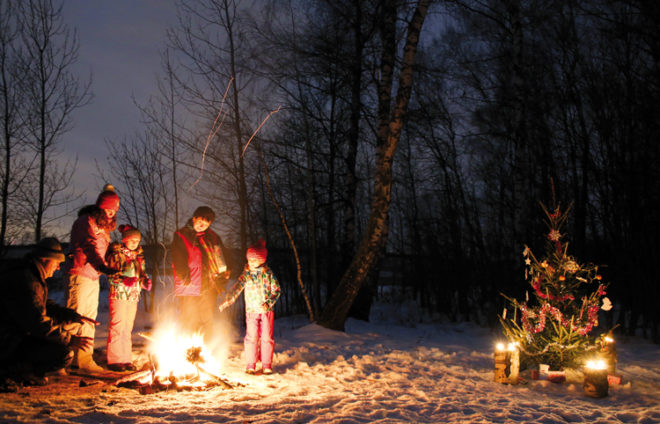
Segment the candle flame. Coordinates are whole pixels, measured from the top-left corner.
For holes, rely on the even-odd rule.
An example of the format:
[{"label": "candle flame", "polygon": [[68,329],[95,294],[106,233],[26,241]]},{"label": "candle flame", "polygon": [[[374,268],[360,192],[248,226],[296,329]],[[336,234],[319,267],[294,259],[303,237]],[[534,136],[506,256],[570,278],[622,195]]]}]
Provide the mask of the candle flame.
[{"label": "candle flame", "polygon": [[585,367],[594,370],[603,370],[607,368],[607,364],[604,360],[600,359],[596,360],[590,360],[586,362]]}]

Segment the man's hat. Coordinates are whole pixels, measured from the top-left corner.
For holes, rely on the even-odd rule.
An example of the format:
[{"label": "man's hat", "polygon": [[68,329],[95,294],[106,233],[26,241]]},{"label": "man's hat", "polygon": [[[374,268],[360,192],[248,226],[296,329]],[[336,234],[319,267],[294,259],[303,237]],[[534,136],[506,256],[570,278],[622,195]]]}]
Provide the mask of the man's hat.
[{"label": "man's hat", "polygon": [[35,257],[45,259],[57,260],[61,262],[65,260],[65,256],[61,246],[59,242],[56,238],[52,237],[48,237],[39,241],[32,250],[32,255]]}]

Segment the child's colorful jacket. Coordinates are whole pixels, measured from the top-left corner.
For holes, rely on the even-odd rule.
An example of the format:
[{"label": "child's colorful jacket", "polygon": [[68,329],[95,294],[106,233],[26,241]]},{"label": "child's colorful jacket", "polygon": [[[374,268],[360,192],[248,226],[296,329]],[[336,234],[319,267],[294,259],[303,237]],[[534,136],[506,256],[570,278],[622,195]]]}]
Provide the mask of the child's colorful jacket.
[{"label": "child's colorful jacket", "polygon": [[121,270],[120,274],[116,274],[109,277],[110,289],[109,295],[111,299],[122,300],[139,301],[142,284],[146,287],[150,286],[150,281],[146,271],[146,266],[141,245],[133,251],[125,247],[122,243],[116,242],[110,244],[106,257],[106,261],[110,267]]},{"label": "child's colorful jacket", "polygon": [[227,306],[235,302],[242,291],[245,290],[245,305],[247,313],[265,313],[273,310],[276,302],[280,296],[281,292],[279,282],[270,268],[265,264],[255,271],[250,271],[247,265],[243,272],[239,277],[236,284],[232,288],[223,304]]}]

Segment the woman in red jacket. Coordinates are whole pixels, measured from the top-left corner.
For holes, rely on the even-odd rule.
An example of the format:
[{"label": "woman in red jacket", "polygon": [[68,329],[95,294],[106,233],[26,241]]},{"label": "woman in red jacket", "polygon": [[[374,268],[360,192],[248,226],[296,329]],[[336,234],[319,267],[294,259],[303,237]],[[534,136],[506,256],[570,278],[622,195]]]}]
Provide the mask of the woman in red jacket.
[{"label": "woman in red jacket", "polygon": [[[79,314],[95,320],[97,316],[100,285],[99,278],[101,274],[113,274],[119,271],[109,267],[104,259],[110,242],[110,234],[116,227],[116,213],[119,208],[119,198],[111,185],[106,185],[103,192],[99,195],[95,204],[86,206],[79,211],[78,216],[72,227],[70,245],[70,261],[68,265],[67,307],[74,310]],[[96,364],[93,358],[93,346],[76,350],[73,365],[83,370],[91,372],[100,372],[104,369]],[[95,329],[94,325],[85,322],[80,328],[78,335],[94,339]]]}]

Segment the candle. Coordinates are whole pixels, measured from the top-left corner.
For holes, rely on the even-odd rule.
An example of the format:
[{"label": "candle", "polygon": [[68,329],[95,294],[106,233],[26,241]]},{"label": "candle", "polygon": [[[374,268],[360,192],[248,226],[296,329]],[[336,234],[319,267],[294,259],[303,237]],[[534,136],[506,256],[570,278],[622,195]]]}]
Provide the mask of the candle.
[{"label": "candle", "polygon": [[495,348],[494,357],[494,381],[500,383],[508,383],[509,366],[510,368],[509,361],[510,353],[506,349],[503,343],[498,343]]},{"label": "candle", "polygon": [[510,367],[509,382],[514,384],[518,384],[519,374],[520,360],[519,355],[519,351],[517,347],[517,343],[510,343],[508,346],[508,350],[510,354]]},{"label": "candle", "polygon": [[518,382],[519,374],[519,352],[516,344],[512,343],[505,347],[504,343],[497,343],[494,354],[494,367],[495,371],[494,376],[494,381],[500,383],[510,383],[515,384]]},{"label": "candle", "polygon": [[587,361],[584,370],[584,384],[583,384],[585,395],[596,398],[601,398],[608,395],[608,376],[607,363],[601,359],[599,360],[593,360]]},{"label": "candle", "polygon": [[613,337],[607,336],[603,338],[601,350],[604,358],[607,363],[607,367],[609,374],[615,374],[616,370],[616,366],[618,361],[618,357]]}]

